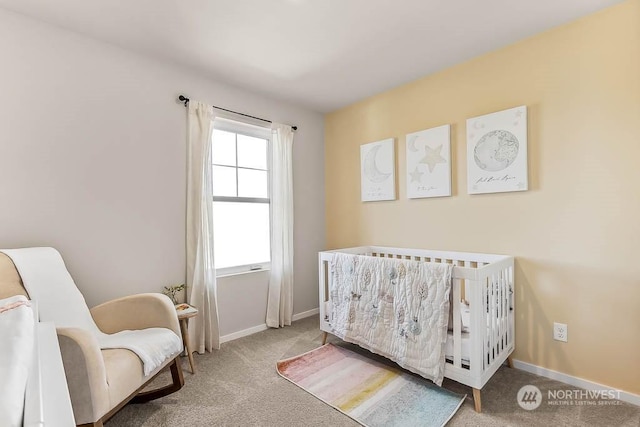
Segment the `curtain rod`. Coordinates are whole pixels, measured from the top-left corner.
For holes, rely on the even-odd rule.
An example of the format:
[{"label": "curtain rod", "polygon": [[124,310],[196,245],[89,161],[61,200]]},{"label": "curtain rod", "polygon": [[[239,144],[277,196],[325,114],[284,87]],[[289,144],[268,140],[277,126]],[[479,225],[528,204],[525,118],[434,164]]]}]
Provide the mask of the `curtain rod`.
[{"label": "curtain rod", "polygon": [[[221,107],[213,106],[212,105],[213,108],[224,111],[239,115],[250,118],[270,123],[274,123],[270,120],[264,119],[259,117],[253,116],[246,114],[227,109]],[[185,107],[187,107],[189,102],[189,98],[183,95],[179,95],[178,100],[181,102],[183,102]],[[297,126],[291,126],[291,128],[295,131],[297,130]]]}]

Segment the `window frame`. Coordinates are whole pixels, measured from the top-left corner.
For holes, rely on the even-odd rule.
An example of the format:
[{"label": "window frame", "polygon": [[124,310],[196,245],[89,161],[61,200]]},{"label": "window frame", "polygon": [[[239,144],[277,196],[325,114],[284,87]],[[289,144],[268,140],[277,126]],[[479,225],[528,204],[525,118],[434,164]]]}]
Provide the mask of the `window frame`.
[{"label": "window frame", "polygon": [[[212,129],[229,132],[241,135],[263,139],[267,140],[267,151],[265,154],[267,158],[266,170],[267,174],[267,198],[247,197],[219,196],[212,196],[212,202],[258,203],[269,205],[269,223],[271,224],[271,217],[270,206],[271,202],[270,195],[271,165],[269,154],[272,138],[272,133],[270,128],[250,124],[224,118],[215,118]],[[222,277],[226,276],[270,270],[271,262],[271,253],[269,253],[269,260],[264,262],[225,267],[221,268],[216,268],[216,277]],[[238,165],[238,159],[237,138],[236,140],[236,162],[235,166],[224,165],[214,163],[212,156],[210,160],[212,166],[234,167],[236,174],[236,195],[238,192],[239,181],[238,178],[238,169],[255,170],[263,171],[264,169],[242,167]],[[271,245],[271,226],[269,228],[269,248]],[[210,138],[213,144],[213,132]]]}]

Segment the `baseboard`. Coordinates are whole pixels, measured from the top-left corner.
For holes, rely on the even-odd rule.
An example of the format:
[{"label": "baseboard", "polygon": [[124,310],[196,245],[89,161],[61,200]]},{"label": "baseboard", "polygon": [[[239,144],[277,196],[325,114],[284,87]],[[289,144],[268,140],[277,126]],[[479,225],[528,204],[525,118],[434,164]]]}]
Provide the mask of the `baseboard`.
[{"label": "baseboard", "polygon": [[305,318],[320,314],[319,313],[319,308],[317,308],[310,310],[292,315],[292,320],[295,321]]},{"label": "baseboard", "polygon": [[[220,343],[223,343],[231,341],[263,331],[268,329],[267,324],[262,324],[256,326],[239,331],[229,334],[220,337]],[[320,314],[319,313],[319,309],[317,308],[310,310],[292,315],[292,320],[295,321],[305,318]]]},{"label": "baseboard", "polygon": [[224,343],[257,333],[268,329],[267,324],[262,324],[256,326],[239,331],[229,334],[220,337],[220,343]]},{"label": "baseboard", "polygon": [[640,395],[635,394],[617,389],[587,380],[566,374],[514,359],[513,362],[513,366],[518,369],[541,376],[565,383],[577,387],[588,390],[609,390],[618,391],[620,400],[640,407]]}]

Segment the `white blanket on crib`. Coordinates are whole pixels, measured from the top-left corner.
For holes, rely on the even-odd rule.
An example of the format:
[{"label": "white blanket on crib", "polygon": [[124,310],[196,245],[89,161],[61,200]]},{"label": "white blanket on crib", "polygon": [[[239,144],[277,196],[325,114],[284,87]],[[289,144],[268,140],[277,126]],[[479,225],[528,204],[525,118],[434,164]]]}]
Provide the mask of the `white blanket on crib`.
[{"label": "white blanket on crib", "polygon": [[96,336],[101,349],[125,348],[136,353],[143,362],[144,376],[148,375],[165,361],[169,357],[175,355],[182,350],[182,340],[172,331],[166,328],[150,328],[142,330],[127,330],[112,334],[106,334],[99,330],[92,317],[83,296],[77,288],[58,251],[52,248],[27,248],[23,249],[0,250],[11,258],[22,279],[24,285],[31,299],[37,301],[40,321],[53,321],[57,328],[78,328],[90,331]]},{"label": "white blanket on crib", "polygon": [[331,264],[332,284],[330,291],[332,333],[346,341],[351,342],[391,359],[403,367],[441,385],[444,375],[449,303],[451,284],[452,265],[388,258],[383,258],[335,253]]}]

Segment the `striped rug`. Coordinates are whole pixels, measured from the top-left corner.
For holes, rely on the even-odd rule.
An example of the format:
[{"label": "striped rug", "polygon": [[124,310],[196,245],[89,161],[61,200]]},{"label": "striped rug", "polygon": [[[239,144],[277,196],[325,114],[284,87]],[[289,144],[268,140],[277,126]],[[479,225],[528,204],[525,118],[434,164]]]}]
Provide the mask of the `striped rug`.
[{"label": "striped rug", "polygon": [[303,354],[277,362],[277,369],[280,375],[363,425],[372,427],[381,426],[443,426],[450,420],[464,400],[464,396],[458,395],[436,386],[427,380],[386,365],[344,348],[328,344]]}]

